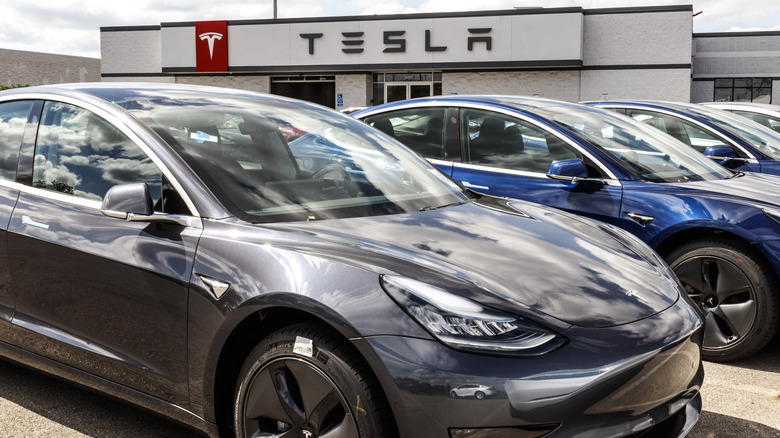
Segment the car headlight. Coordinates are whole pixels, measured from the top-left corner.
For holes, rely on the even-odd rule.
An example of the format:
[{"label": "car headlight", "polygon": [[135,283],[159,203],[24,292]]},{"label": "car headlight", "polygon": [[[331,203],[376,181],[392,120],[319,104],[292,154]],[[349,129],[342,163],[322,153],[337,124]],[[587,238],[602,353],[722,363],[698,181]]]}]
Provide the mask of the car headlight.
[{"label": "car headlight", "polygon": [[476,302],[422,282],[402,277],[383,275],[381,279],[381,283],[390,296],[410,315],[429,332],[444,344],[457,349],[496,354],[506,354],[528,356],[539,356],[550,353],[566,343],[565,338],[521,317],[487,308]]}]

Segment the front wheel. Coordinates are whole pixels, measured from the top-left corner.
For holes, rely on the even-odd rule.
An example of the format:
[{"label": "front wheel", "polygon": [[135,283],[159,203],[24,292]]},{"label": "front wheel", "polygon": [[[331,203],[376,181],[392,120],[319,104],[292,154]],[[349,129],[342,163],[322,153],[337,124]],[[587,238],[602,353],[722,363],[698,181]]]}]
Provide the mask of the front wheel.
[{"label": "front wheel", "polygon": [[732,361],[748,357],[763,348],[773,337],[777,328],[779,314],[776,277],[770,266],[748,245],[725,240],[702,239],[687,243],[671,252],[667,258],[668,263],[677,276],[690,298],[706,312],[706,319],[702,353],[703,359],[717,361]]},{"label": "front wheel", "polygon": [[361,358],[347,342],[324,327],[311,324],[300,324],[281,329],[268,336],[250,353],[240,373],[234,401],[234,425],[236,438],[267,436],[282,437],[340,437],[359,438],[393,436],[394,427],[389,408],[376,380]]}]

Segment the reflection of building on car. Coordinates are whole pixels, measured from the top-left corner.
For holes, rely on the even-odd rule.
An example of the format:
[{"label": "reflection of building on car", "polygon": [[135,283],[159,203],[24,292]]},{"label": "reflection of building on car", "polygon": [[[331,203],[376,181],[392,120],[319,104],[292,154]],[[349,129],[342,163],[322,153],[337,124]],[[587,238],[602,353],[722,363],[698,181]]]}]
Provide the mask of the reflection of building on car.
[{"label": "reflection of building on car", "polygon": [[[704,356],[713,360],[734,360],[746,357],[766,346],[777,332],[780,310],[780,179],[773,176],[741,173],[725,169],[687,145],[643,123],[610,111],[589,106],[543,99],[502,96],[446,96],[380,105],[352,115],[377,128],[388,120],[394,124],[394,136],[425,157],[458,182],[477,192],[538,202],[620,226],[650,245],[673,267],[690,297],[706,312],[708,321],[704,345]],[[423,143],[425,121],[434,118],[449,121],[437,143]],[[608,100],[593,105],[621,106]],[[738,124],[751,123],[729,115]],[[416,129],[397,129],[409,123]],[[767,151],[776,147],[768,142]]]},{"label": "reflection of building on car", "polygon": [[481,399],[495,395],[497,392],[494,388],[484,385],[466,384],[453,388],[450,392],[451,398],[464,397],[473,397],[477,399]]}]

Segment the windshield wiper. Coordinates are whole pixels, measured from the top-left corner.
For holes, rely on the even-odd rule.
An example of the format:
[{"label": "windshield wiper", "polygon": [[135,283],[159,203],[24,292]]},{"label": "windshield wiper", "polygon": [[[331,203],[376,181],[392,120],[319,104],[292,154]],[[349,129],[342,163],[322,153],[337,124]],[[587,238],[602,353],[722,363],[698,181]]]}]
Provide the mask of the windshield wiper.
[{"label": "windshield wiper", "polygon": [[462,205],[473,201],[472,199],[451,203],[438,206],[426,206],[419,209],[418,211],[426,211],[449,207],[460,205]]},{"label": "windshield wiper", "polygon": [[726,177],[725,179],[730,179],[744,176],[745,174],[744,172],[738,171],[739,172],[735,172],[731,175]]}]

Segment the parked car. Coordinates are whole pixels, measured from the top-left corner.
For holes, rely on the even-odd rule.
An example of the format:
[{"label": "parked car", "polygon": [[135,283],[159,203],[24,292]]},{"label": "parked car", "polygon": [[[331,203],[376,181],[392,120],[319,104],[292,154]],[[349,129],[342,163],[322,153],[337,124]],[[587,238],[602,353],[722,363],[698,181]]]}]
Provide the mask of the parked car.
[{"label": "parked car", "polygon": [[708,314],[703,357],[713,360],[735,360],[750,356],[765,346],[775,336],[780,316],[780,282],[780,179],[774,176],[738,173],[727,170],[668,135],[615,112],[584,105],[532,98],[491,96],[446,96],[386,104],[353,115],[393,136],[428,159],[462,185],[477,192],[538,202],[622,227],[650,245],[669,263],[693,300]]},{"label": "parked car", "polygon": [[780,175],[780,133],[758,123],[720,109],[696,104],[655,101],[631,100],[584,102],[602,108],[614,110],[651,125],[669,134],[726,167],[730,169]]},{"label": "parked car", "polygon": [[[317,105],[242,91],[187,86],[106,83],[35,87],[0,93],[0,234],[0,356],[143,406],[216,437],[449,437],[509,435],[567,437],[577,434],[624,437],[645,433],[682,438],[700,414],[702,318],[662,260],[645,245],[623,230],[531,203],[471,194],[396,141],[356,120]],[[339,156],[319,170],[304,171],[280,128],[287,125],[336,148]],[[452,387],[471,381],[501,389],[490,399],[450,397]],[[339,163],[349,163],[360,172],[338,171]]]},{"label": "parked car", "polygon": [[721,109],[748,118],[773,130],[780,133],[780,106],[771,104],[748,102],[708,102],[700,104],[706,106]]}]

